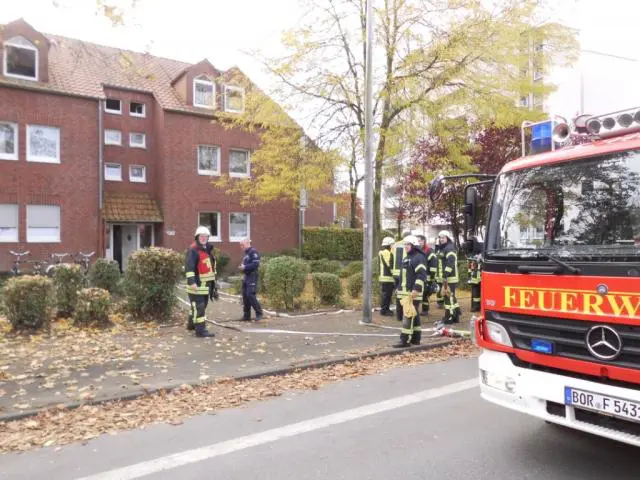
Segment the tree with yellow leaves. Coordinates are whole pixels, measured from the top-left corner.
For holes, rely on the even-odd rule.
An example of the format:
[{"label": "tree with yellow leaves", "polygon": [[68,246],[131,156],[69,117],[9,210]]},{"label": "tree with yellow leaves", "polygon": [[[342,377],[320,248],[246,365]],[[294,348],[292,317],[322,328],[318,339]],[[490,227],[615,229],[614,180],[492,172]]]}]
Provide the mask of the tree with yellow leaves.
[{"label": "tree with yellow leaves", "polygon": [[[438,118],[466,118],[476,124],[488,119],[498,125],[510,125],[519,114],[517,104],[521,97],[531,94],[544,97],[554,87],[534,81],[531,69],[544,72],[554,65],[564,66],[575,60],[577,48],[572,32],[561,25],[541,20],[544,0],[497,0],[493,2],[474,0],[380,0],[375,2],[374,90],[375,160],[374,210],[376,232],[380,231],[380,195],[385,175],[393,171],[393,160],[409,153],[418,139],[443,123]],[[318,132],[318,141],[337,138],[356,129],[362,139],[364,131],[364,104],[365,12],[366,0],[306,0],[308,15],[300,26],[285,33],[282,40],[287,54],[279,57],[261,57],[264,65],[279,81],[278,98],[311,114],[310,128]],[[449,133],[437,132],[446,139]]]}]

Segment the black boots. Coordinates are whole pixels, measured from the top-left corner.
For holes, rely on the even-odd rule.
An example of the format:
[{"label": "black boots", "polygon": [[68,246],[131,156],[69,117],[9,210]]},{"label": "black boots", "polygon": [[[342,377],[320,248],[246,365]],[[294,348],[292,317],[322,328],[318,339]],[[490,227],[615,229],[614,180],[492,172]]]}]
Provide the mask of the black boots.
[{"label": "black boots", "polygon": [[404,333],[401,333],[399,343],[393,345],[392,347],[395,348],[406,348],[410,346],[409,339],[409,335]]},{"label": "black boots", "polygon": [[421,331],[414,331],[411,337],[411,345],[420,345],[421,341]]},{"label": "black boots", "polygon": [[195,327],[195,331],[196,337],[203,338],[208,338],[213,337],[216,335],[214,333],[207,331],[206,327],[204,322],[202,323],[198,323]]}]

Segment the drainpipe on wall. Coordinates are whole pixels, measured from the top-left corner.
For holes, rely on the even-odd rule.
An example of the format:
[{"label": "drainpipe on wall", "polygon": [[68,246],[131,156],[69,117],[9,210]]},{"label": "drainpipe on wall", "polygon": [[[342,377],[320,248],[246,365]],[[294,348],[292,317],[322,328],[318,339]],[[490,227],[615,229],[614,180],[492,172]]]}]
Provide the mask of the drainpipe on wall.
[{"label": "drainpipe on wall", "polygon": [[102,216],[102,212],[104,204],[103,179],[104,171],[103,160],[104,143],[103,120],[103,102],[99,98],[98,103],[98,143],[99,177],[99,183],[98,187],[99,193],[99,205],[98,220],[99,226],[98,247],[96,258],[102,258],[104,254],[104,225]]}]

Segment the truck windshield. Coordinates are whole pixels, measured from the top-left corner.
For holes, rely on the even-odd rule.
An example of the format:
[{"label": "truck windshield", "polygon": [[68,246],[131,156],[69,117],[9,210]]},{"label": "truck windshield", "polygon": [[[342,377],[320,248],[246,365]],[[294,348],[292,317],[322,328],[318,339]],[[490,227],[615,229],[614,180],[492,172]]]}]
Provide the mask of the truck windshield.
[{"label": "truck windshield", "polygon": [[518,170],[500,175],[495,186],[490,221],[487,233],[487,257],[545,258],[549,257],[614,261],[618,258],[632,257],[632,261],[640,260],[640,150],[630,150],[582,160]]}]

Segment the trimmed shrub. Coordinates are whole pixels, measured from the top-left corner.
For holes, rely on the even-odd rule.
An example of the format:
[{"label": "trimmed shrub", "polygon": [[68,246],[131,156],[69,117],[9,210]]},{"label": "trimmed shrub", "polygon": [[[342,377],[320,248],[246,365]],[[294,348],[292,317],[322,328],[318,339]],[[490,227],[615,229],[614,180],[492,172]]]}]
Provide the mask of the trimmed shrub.
[{"label": "trimmed shrub", "polygon": [[242,293],[242,277],[234,277],[230,279],[232,293],[237,295],[241,295]]},{"label": "trimmed shrub", "polygon": [[362,258],[363,232],[361,229],[347,229],[328,227],[309,227],[303,229],[303,250],[302,254],[303,258],[313,260],[324,259],[348,261]]},{"label": "trimmed shrub", "polygon": [[77,299],[77,292],[81,289],[86,286],[86,279],[81,265],[69,264],[61,264],[55,267],[53,278],[56,296],[57,313],[62,316],[68,317],[72,315],[74,311]]},{"label": "trimmed shrub", "polygon": [[338,276],[330,273],[318,272],[312,274],[312,280],[315,296],[320,299],[321,303],[332,305],[339,302],[342,291],[340,280]]},{"label": "trimmed shrub", "polygon": [[97,326],[101,327],[109,324],[109,313],[111,302],[111,296],[108,291],[100,288],[86,288],[79,291],[77,297],[77,301],[73,317],[75,326]]},{"label": "trimmed shrub", "polygon": [[[260,265],[258,274],[258,278],[257,293],[266,294],[265,275],[266,271],[269,264],[273,259],[278,257],[261,257],[260,261]],[[241,294],[241,287],[240,292]]]},{"label": "trimmed shrub", "polygon": [[40,276],[22,276],[9,279],[3,288],[3,295],[6,314],[15,331],[26,330],[37,330],[48,324],[51,316],[52,310],[54,286],[51,279]]},{"label": "trimmed shrub", "polygon": [[292,257],[276,257],[269,261],[264,272],[264,285],[266,289],[267,298],[275,305],[283,305],[287,309],[292,309],[294,300],[297,297],[303,292],[307,275],[309,270],[308,264],[302,260]]},{"label": "trimmed shrub", "polygon": [[176,302],[175,291],[176,286],[183,276],[183,269],[184,257],[174,250],[156,247],[136,251],[130,255],[124,283],[127,309],[137,320],[154,320],[160,322],[169,320]]},{"label": "trimmed shrub", "polygon": [[89,274],[89,280],[92,287],[98,288],[106,290],[112,294],[117,292],[121,277],[119,265],[117,261],[99,258],[91,268]]},{"label": "trimmed shrub", "polygon": [[361,271],[360,273],[356,273],[349,276],[347,280],[347,289],[352,298],[356,298],[360,296],[362,292],[363,288],[363,275]]},{"label": "trimmed shrub", "polygon": [[346,278],[351,276],[357,273],[362,274],[364,269],[364,265],[363,261],[359,260],[360,261],[354,261],[349,263],[340,273],[340,278]]},{"label": "trimmed shrub", "polygon": [[323,260],[314,260],[310,262],[310,269],[312,273],[330,273],[336,275],[343,269],[341,261],[333,260],[321,259]]}]

